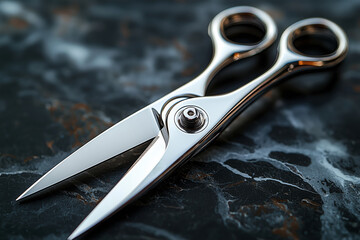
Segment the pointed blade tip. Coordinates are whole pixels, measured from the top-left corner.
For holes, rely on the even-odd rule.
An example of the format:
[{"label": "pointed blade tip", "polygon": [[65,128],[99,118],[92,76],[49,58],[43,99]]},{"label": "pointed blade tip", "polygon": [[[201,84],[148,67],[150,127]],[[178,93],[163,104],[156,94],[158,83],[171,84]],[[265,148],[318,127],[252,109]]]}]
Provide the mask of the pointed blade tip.
[{"label": "pointed blade tip", "polygon": [[28,191],[29,193],[29,189],[28,189],[24,192],[18,197],[16,199],[17,202],[20,202],[24,200],[29,196]]},{"label": "pointed blade tip", "polygon": [[17,197],[15,201],[18,202],[20,202],[23,198],[21,194],[19,197]]},{"label": "pointed blade tip", "polygon": [[75,233],[73,233],[66,239],[68,240],[72,240],[76,238],[77,236],[73,234]]},{"label": "pointed blade tip", "polygon": [[72,240],[77,238],[82,235],[90,229],[88,228],[84,228],[80,226],[83,224],[80,224],[70,235],[67,239],[70,240]]},{"label": "pointed blade tip", "polygon": [[15,201],[18,202],[19,202],[23,199],[22,194],[18,197],[17,197]]},{"label": "pointed blade tip", "polygon": [[77,229],[75,229],[69,236],[67,239],[70,240],[72,240],[80,236],[80,235],[82,235],[77,233]]}]

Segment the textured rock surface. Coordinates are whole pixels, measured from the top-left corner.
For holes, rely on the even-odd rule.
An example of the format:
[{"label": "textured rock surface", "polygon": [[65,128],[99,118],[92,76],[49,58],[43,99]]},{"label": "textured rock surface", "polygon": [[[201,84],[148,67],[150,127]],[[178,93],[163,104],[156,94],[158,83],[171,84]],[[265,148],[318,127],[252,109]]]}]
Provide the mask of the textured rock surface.
[{"label": "textured rock surface", "polygon": [[[232,124],[213,144],[182,167],[155,189],[123,211],[117,214],[86,236],[95,239],[283,239],[360,239],[360,233],[360,59],[360,3],[356,1],[204,1],[78,1],[74,3],[32,0],[0,2],[0,217],[0,239],[65,239],[114,185],[143,150],[144,146],[132,150],[42,196],[22,204],[15,203],[15,198],[48,170],[82,144],[119,120],[193,78],[203,70],[211,56],[211,43],[207,35],[207,25],[214,15],[225,8],[238,5],[252,5],[267,11],[273,16],[281,31],[290,24],[303,18],[317,16],[329,18],[344,28],[350,39],[350,51],[345,63],[337,70],[299,76],[281,85],[261,99]],[[236,86],[241,79],[247,80],[266,70],[275,57],[274,48],[263,57],[237,64],[220,74],[217,79],[225,84],[223,90]]]}]

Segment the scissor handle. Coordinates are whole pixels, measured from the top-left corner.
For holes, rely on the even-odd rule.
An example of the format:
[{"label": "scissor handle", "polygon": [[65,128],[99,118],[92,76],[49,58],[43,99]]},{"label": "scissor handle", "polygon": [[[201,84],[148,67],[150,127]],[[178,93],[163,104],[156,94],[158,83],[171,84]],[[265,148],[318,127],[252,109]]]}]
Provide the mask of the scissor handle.
[{"label": "scissor handle", "polygon": [[[224,58],[231,57],[233,61],[252,56],[266,49],[275,41],[277,34],[277,28],[272,18],[265,12],[256,8],[247,6],[240,6],[227,9],[216,15],[209,25],[208,33],[212,40],[214,49],[214,56],[213,61],[219,60],[224,62]],[[251,30],[251,28],[257,28],[263,33],[259,42],[257,41],[248,43],[235,41],[228,36],[226,30],[228,28],[237,25],[247,25],[248,29],[246,30]]]},{"label": "scissor handle", "polygon": [[[225,98],[224,102],[228,102],[227,111],[233,115],[239,114],[245,108],[279,81],[292,74],[300,70],[324,68],[333,66],[339,63],[345,58],[348,48],[348,42],[345,34],[339,26],[328,20],[320,18],[313,18],[300,21],[287,28],[282,35],[279,45],[279,51],[277,59],[273,66],[266,72],[244,86],[219,98]],[[304,48],[296,47],[296,41],[301,40],[301,37],[306,36],[315,37],[320,34],[327,39],[335,40],[335,46],[332,51],[324,54],[312,54],[304,51]],[[326,44],[324,40],[319,43]]]},{"label": "scissor handle", "polygon": [[[335,65],[342,61],[346,55],[348,48],[348,40],[343,30],[336,24],[326,19],[320,18],[310,18],[298,22],[292,25],[285,30],[280,39],[278,61],[280,63],[289,65],[289,71],[307,68],[330,67]],[[323,37],[322,41],[331,40],[337,45],[331,49],[330,52],[314,54],[310,54],[296,47],[296,41],[306,37]],[[325,42],[321,43],[325,45]]]},{"label": "scissor handle", "polygon": [[[209,25],[208,31],[209,35],[212,40],[214,52],[212,60],[205,70],[198,76],[187,84],[172,92],[170,98],[177,97],[180,95],[205,96],[206,91],[209,84],[217,72],[227,65],[240,59],[252,56],[266,49],[275,41],[277,34],[277,29],[275,24],[271,17],[265,12],[253,7],[243,6],[227,9],[221,12],[213,18]],[[235,29],[234,33],[239,32],[245,34],[256,29],[261,31],[262,33],[259,41],[243,42],[234,41],[227,33],[226,29],[235,25],[249,28]],[[165,98],[169,98],[168,94]]]}]

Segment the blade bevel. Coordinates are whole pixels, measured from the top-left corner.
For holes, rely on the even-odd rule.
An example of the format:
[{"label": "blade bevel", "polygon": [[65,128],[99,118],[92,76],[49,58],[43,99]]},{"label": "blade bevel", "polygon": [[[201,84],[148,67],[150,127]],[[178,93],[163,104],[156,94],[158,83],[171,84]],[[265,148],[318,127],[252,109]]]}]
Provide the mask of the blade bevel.
[{"label": "blade bevel", "polygon": [[154,110],[149,107],[147,107],[131,115],[105,131],[93,139],[77,150],[58,164],[43,176],[16,199],[17,201],[22,200],[34,194],[46,189],[71,177],[78,174],[103,162],[145,142],[155,137],[159,133],[160,124]]}]

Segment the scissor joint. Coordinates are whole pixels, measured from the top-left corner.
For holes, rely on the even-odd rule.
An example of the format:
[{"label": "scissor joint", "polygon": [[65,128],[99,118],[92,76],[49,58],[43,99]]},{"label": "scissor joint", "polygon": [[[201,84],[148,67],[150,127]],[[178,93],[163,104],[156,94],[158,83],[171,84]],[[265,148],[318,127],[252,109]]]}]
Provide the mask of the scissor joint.
[{"label": "scissor joint", "polygon": [[177,127],[181,130],[188,133],[196,133],[200,132],[205,129],[208,123],[208,116],[206,112],[204,110],[197,106],[189,105],[190,106],[185,106],[180,109],[179,109],[175,115],[175,122]]}]

